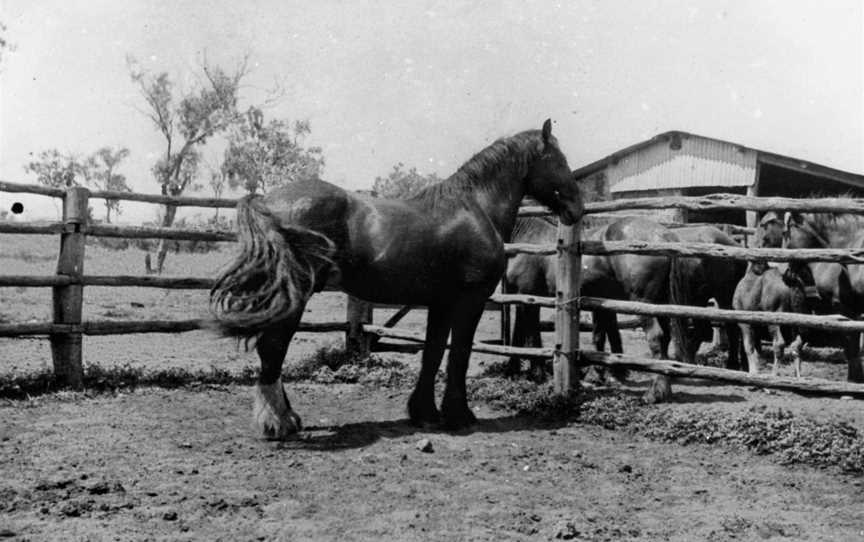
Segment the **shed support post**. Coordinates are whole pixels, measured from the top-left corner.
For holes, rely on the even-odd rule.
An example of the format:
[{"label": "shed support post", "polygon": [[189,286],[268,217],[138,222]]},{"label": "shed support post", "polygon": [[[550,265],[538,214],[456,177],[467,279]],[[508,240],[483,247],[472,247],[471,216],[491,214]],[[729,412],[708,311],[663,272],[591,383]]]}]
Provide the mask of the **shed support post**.
[{"label": "shed support post", "polygon": [[347,305],[347,315],[348,329],[346,333],[346,350],[359,356],[365,356],[370,353],[371,345],[371,336],[363,331],[363,324],[371,324],[373,321],[373,305],[356,297],[348,296]]},{"label": "shed support post", "polygon": [[565,226],[559,222],[557,246],[558,250],[557,261],[557,285],[556,292],[555,349],[553,357],[553,370],[554,388],[557,393],[568,393],[577,389],[579,378],[579,365],[578,358],[579,346],[580,314],[577,299],[580,294],[581,278],[581,258],[579,242],[581,229],[581,220],[572,226]]},{"label": "shed support post", "polygon": [[[53,287],[53,323],[80,326],[82,321],[83,291],[82,278],[84,261],[89,192],[85,187],[68,187],[63,202],[63,232],[61,236],[57,270],[57,275],[64,275],[73,279],[73,284]],[[74,332],[50,334],[50,339],[55,377],[60,385],[80,389],[83,383],[83,357],[82,334],[80,329]]]}]

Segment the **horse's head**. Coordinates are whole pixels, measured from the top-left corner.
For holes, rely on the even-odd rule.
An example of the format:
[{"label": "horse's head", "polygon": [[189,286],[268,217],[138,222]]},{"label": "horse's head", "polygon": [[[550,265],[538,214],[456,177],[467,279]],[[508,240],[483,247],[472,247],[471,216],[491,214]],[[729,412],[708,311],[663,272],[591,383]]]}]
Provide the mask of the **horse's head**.
[{"label": "horse's head", "polygon": [[763,215],[758,224],[755,235],[755,246],[759,247],[774,248],[780,248],[783,246],[785,231],[784,222],[776,212],[770,211]]},{"label": "horse's head", "polygon": [[551,120],[547,119],[544,123],[541,132],[543,148],[538,158],[530,164],[526,178],[526,193],[534,198],[557,214],[562,223],[570,226],[582,217],[584,210],[581,192],[564,155],[560,149],[557,140],[551,133]]},{"label": "horse's head", "polygon": [[786,244],[786,248],[827,248],[831,246],[830,242],[826,238],[814,225],[812,219],[812,215],[796,212],[786,212],[784,216],[784,224]]}]

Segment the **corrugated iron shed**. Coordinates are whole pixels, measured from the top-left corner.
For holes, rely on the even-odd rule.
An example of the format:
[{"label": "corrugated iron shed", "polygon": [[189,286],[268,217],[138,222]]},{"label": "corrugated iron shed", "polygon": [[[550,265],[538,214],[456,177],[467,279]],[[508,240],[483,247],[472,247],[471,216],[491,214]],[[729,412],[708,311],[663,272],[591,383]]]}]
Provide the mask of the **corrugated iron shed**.
[{"label": "corrugated iron shed", "polygon": [[[610,194],[663,190],[683,190],[694,188],[703,188],[746,187],[759,195],[780,195],[775,193],[765,194],[760,185],[772,192],[787,185],[792,189],[803,188],[800,182],[794,186],[777,182],[785,171],[799,179],[811,178],[815,187],[819,182],[838,183],[851,189],[864,190],[864,176],[831,168],[803,160],[758,150],[738,144],[679,131],[670,131],[631,146],[574,171],[577,178],[586,178],[602,172]],[[768,177],[768,183],[759,183],[760,178]]]}]

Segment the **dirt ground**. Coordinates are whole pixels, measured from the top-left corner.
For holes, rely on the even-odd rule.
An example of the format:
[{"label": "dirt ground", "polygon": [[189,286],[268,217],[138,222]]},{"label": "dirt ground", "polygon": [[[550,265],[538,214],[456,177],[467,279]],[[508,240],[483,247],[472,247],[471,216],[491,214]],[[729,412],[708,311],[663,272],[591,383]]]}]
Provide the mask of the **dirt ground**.
[{"label": "dirt ground", "polygon": [[[717,445],[677,445],[579,423],[547,424],[474,403],[480,424],[461,434],[417,430],[404,419],[408,389],[339,384],[287,383],[291,400],[307,427],[297,440],[280,444],[260,440],[251,428],[251,388],[244,386],[206,386],[174,390],[152,388],[112,394],[61,393],[0,403],[0,537],[24,540],[864,540],[864,480],[828,469],[780,465],[775,459]],[[85,338],[86,362],[103,366],[239,370],[256,362],[256,357],[204,332]],[[848,422],[864,430],[861,403],[687,382],[677,384],[674,403],[653,408],[669,413],[704,410],[706,417],[741,413],[755,405],[779,407],[817,419]],[[191,318],[207,311],[204,292],[90,288],[85,293],[85,318]],[[56,239],[39,249],[9,236],[0,236],[0,274],[52,274]],[[43,320],[50,314],[50,290],[0,288],[0,321]],[[0,339],[0,371],[6,373],[50,367],[50,352],[45,339]],[[136,251],[116,253],[88,247],[88,274],[140,274],[143,255]],[[169,255],[169,274],[207,276],[225,260],[225,254]],[[309,321],[343,320],[344,297],[323,293],[310,304]],[[341,344],[340,334],[298,336],[289,353],[289,364],[328,344]],[[804,362],[805,373],[841,379],[845,368],[821,353],[818,362]],[[647,350],[638,332],[625,332],[625,351],[641,355]],[[488,338],[497,336],[498,315],[486,314],[479,333]],[[422,330],[422,313],[415,313],[402,325]],[[476,355],[472,362],[475,371],[496,358]],[[392,355],[416,367],[416,355]],[[432,451],[419,450],[421,440],[428,438]],[[644,377],[635,376],[633,390],[644,386]]]}]

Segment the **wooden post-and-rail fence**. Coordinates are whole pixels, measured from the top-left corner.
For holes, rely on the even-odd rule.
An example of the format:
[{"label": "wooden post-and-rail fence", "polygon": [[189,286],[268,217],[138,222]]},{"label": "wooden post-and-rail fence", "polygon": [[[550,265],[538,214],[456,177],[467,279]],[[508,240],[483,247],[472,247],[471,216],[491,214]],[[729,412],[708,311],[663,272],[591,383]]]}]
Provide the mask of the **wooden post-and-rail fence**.
[{"label": "wooden post-and-rail fence", "polygon": [[[795,260],[863,263],[864,252],[851,250],[821,249],[791,251],[732,247],[697,243],[579,242],[581,224],[560,227],[556,246],[508,244],[507,254],[557,254],[558,285],[555,298],[498,294],[491,297],[489,303],[538,305],[555,309],[555,343],[553,348],[517,348],[504,344],[475,343],[475,352],[553,359],[555,388],[562,392],[574,389],[580,364],[623,366],[644,371],[806,392],[864,397],[864,385],[810,379],[797,381],[666,361],[579,351],[580,308],[611,310],[627,314],[676,316],[767,324],[795,325],[838,331],[864,331],[864,322],[851,320],[838,315],[822,316],[766,312],[747,312],[580,297],[580,255],[631,253],[689,257],[704,256],[731,259],[788,261]],[[82,378],[82,335],[158,332],[179,332],[203,328],[202,320],[82,321],[83,287],[89,285],[176,288],[209,288],[213,279],[197,277],[89,276],[84,274],[84,252],[86,236],[232,241],[237,236],[227,232],[87,224],[88,199],[96,197],[171,205],[232,208],[237,201],[225,199],[187,198],[112,192],[91,192],[83,188],[57,189],[0,182],[0,191],[39,194],[63,198],[63,221],[56,225],[0,223],[0,233],[60,234],[61,244],[55,276],[0,276],[0,286],[50,286],[53,290],[53,322],[37,323],[0,324],[0,336],[49,335],[57,380],[71,387],[80,387]],[[700,197],[648,198],[592,203],[585,206],[588,214],[671,207],[704,211],[727,209],[864,213],[864,200],[842,198],[805,200],[718,194]],[[346,322],[301,323],[299,331],[324,332],[345,331],[347,346],[363,351],[383,349],[377,340],[384,337],[422,344],[422,335],[393,327],[410,308],[402,307],[383,326],[372,324],[372,304],[349,298]],[[537,216],[549,214],[544,208],[521,208],[521,216]],[[391,344],[394,350],[413,350],[413,346]]]}]

